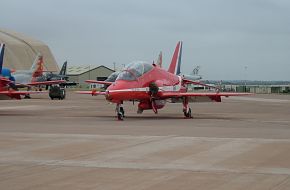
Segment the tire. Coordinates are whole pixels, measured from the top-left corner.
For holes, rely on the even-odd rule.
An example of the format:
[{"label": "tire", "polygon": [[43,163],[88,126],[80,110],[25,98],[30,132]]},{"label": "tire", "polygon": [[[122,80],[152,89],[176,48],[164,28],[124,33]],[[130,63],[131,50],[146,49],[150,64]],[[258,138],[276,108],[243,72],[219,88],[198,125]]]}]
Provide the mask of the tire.
[{"label": "tire", "polygon": [[189,108],[188,114],[188,118],[192,118],[191,108]]},{"label": "tire", "polygon": [[189,108],[188,112],[184,111],[184,116],[187,118],[192,118],[191,108]]},{"label": "tire", "polygon": [[118,120],[122,121],[123,119],[124,121],[124,115],[122,113],[118,113],[117,117],[118,115]]}]

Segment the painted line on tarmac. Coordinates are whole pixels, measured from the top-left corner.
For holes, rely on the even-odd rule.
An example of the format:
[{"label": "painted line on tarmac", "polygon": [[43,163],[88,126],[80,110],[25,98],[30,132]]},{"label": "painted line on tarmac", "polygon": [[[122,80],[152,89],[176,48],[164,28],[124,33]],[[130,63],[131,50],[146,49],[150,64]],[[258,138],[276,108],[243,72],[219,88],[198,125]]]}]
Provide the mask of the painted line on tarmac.
[{"label": "painted line on tarmac", "polygon": [[271,99],[261,98],[245,97],[231,97],[231,99],[236,100],[251,101],[263,102],[272,103],[290,103],[290,100],[278,99]]},{"label": "painted line on tarmac", "polygon": [[254,142],[264,143],[273,142],[290,142],[290,139],[286,138],[244,138],[236,137],[238,138],[232,137],[202,137],[171,135],[142,135],[138,136],[134,135],[111,135],[101,134],[103,135],[97,134],[70,134],[48,133],[38,133],[16,132],[0,132],[0,138],[3,134],[3,136],[22,137],[43,138],[61,138],[59,139],[68,138],[69,140],[73,139],[77,140],[78,139],[85,139],[83,138],[92,139],[112,139],[110,138],[117,139],[136,139],[157,138],[171,138],[188,140],[201,141],[213,141],[211,142],[220,141],[229,141],[227,140]]},{"label": "painted line on tarmac", "polygon": [[2,106],[0,107],[0,111],[17,110],[25,110],[29,111],[38,110],[47,110],[62,109],[66,109],[77,108],[81,106],[56,106],[58,105],[53,106],[49,106],[45,105],[47,106],[37,105],[19,105],[21,106],[17,105],[19,106]]}]

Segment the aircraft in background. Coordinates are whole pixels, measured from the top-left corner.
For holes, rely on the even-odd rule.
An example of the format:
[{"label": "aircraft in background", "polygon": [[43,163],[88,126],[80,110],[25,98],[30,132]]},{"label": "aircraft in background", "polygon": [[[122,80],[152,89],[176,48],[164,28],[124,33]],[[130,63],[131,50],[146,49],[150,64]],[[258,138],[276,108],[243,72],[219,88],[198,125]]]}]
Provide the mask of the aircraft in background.
[{"label": "aircraft in background", "polygon": [[67,69],[67,62],[66,60],[63,64],[61,69],[59,73],[58,74],[56,73],[50,72],[46,72],[46,74],[42,75],[39,77],[37,77],[37,81],[40,82],[48,81],[61,80],[68,80],[68,76],[66,75]]},{"label": "aircraft in background", "polygon": [[197,66],[197,68],[196,66],[190,74],[184,74],[180,73],[180,77],[181,75],[183,78],[187,78],[186,79],[195,81],[196,80],[201,80],[202,78],[202,76],[198,74],[199,72],[200,66]]},{"label": "aircraft in background", "polygon": [[[10,69],[6,68],[3,67],[1,73],[2,76],[11,81],[9,84],[10,88],[15,90],[18,91],[20,87],[21,88],[28,88],[29,92],[33,86],[38,87],[41,91],[41,86],[57,84],[65,83],[67,81],[63,80],[43,81],[37,81],[37,78],[41,77],[45,71],[44,72],[44,67],[43,56],[39,54],[36,58],[30,70],[24,70],[14,71]],[[26,93],[25,98],[30,98],[29,93]],[[4,55],[4,50],[3,52],[3,57]],[[5,46],[4,43],[3,46]]]},{"label": "aircraft in background", "polygon": [[[14,81],[10,80],[14,78],[11,77],[11,75],[7,78],[3,76],[2,75],[1,73],[3,73],[3,64],[4,56],[5,44],[0,44],[0,95],[0,99],[12,98],[17,99],[21,99],[21,95],[25,95],[33,93],[41,93],[37,91],[18,91],[13,89],[12,87],[14,87]],[[7,72],[6,70],[5,72]]]},{"label": "aircraft in background", "polygon": [[[40,82],[53,81],[65,80],[65,83],[61,83],[60,85],[64,87],[65,86],[74,86],[78,84],[74,82],[69,82],[69,77],[67,75],[67,62],[66,60],[63,64],[61,69],[59,73],[57,74],[58,73],[49,72],[45,72],[47,73],[41,76],[36,78],[36,82]],[[48,86],[47,87],[48,89]]]},{"label": "aircraft in background", "polygon": [[65,99],[66,96],[65,87],[70,86],[75,86],[78,84],[75,82],[69,82],[67,74],[67,62],[66,60],[63,64],[61,69],[59,73],[48,72],[40,77],[37,77],[36,82],[47,82],[65,80],[65,82],[63,83],[50,85],[46,85],[46,90],[49,90],[49,96],[52,100],[54,99],[58,99],[60,100]]},{"label": "aircraft in background", "polygon": [[30,70],[22,70],[16,71],[12,73],[12,77],[14,77],[15,85],[16,88],[21,88],[35,86],[49,85],[56,84],[64,83],[65,81],[66,80],[62,80],[42,81],[38,81],[38,78],[41,78],[44,74],[44,67],[43,56],[39,54],[36,58]]},{"label": "aircraft in background", "polygon": [[20,88],[24,88],[26,87],[31,88],[32,86],[36,86],[47,85],[64,83],[66,81],[64,80],[44,81],[39,82],[38,83],[37,78],[42,76],[44,72],[43,67],[44,69],[43,62],[43,57],[40,55],[38,55],[33,64],[30,70],[25,70],[13,71],[10,69],[6,68],[2,68],[2,73],[1,71],[2,76],[3,76],[14,82],[14,84],[12,88],[16,89]]},{"label": "aircraft in background", "polygon": [[[213,87],[202,83],[189,80],[177,75],[180,71],[181,58],[182,52],[182,42],[178,42],[176,47],[168,70],[167,71],[155,64],[151,64],[144,62],[134,62],[128,65],[123,71],[119,73],[115,82],[105,82],[110,85],[105,92],[97,91],[80,91],[77,93],[96,95],[104,95],[109,102],[116,103],[116,111],[118,120],[123,120],[125,112],[122,106],[124,101],[128,101],[139,102],[137,113],[141,114],[145,110],[153,110],[154,113],[158,113],[158,109],[162,109],[168,100],[174,103],[182,103],[184,116],[187,118],[192,118],[191,108],[189,106],[189,102],[210,101],[221,102],[221,97],[249,95],[251,93],[226,93],[217,91],[213,92],[187,92],[187,84],[196,84],[211,87]],[[99,83],[99,81],[88,80],[89,83]]]}]

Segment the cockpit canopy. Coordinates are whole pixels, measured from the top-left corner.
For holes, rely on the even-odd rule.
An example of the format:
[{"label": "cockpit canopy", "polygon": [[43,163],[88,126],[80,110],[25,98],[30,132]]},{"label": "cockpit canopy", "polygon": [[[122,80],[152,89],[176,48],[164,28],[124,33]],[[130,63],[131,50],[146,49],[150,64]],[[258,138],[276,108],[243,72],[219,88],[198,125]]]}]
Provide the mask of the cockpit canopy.
[{"label": "cockpit canopy", "polygon": [[154,67],[150,64],[145,62],[139,61],[135,62],[133,62],[126,66],[124,70],[119,74],[116,80],[124,80],[131,81],[135,80],[152,69]]},{"label": "cockpit canopy", "polygon": [[116,71],[117,72],[114,72],[110,75],[108,77],[105,81],[112,82],[114,82],[118,76],[120,72]]}]

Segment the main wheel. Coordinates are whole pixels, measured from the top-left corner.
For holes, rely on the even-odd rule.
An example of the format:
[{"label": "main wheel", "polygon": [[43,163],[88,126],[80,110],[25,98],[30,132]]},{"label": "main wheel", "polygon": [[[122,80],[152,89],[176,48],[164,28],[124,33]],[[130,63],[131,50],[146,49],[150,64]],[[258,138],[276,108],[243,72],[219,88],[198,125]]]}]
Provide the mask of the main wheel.
[{"label": "main wheel", "polygon": [[118,120],[123,120],[124,119],[124,115],[122,113],[118,113],[117,118],[118,116]]},{"label": "main wheel", "polygon": [[189,108],[188,111],[184,111],[184,116],[187,118],[192,118],[191,108]]},{"label": "main wheel", "polygon": [[25,94],[24,99],[31,99],[31,96],[30,95],[26,95]]}]

